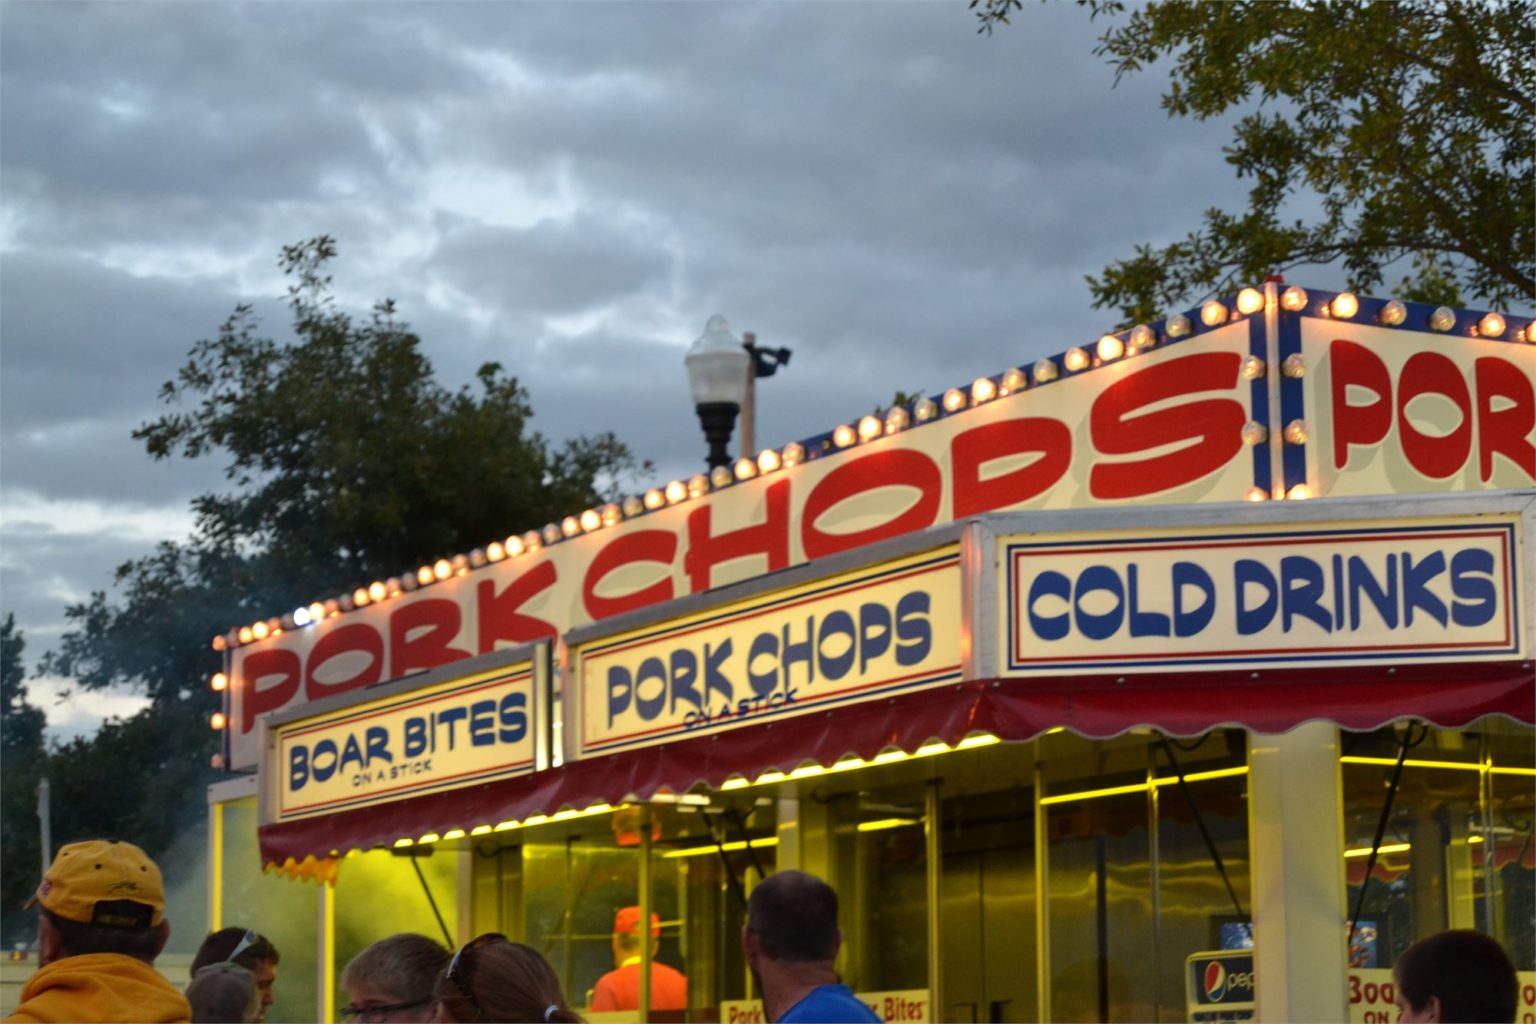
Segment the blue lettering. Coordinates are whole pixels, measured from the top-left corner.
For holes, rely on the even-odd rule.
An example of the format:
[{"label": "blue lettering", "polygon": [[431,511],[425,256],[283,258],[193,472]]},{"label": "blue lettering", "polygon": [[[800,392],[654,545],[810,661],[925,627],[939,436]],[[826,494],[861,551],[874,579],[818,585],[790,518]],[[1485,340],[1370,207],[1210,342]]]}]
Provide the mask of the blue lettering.
[{"label": "blue lettering", "polygon": [[[666,703],[666,667],[660,658],[656,656],[645,658],[637,670],[634,689],[635,708],[643,720],[651,721],[660,715]],[[645,696],[642,689],[646,683],[653,680],[657,682],[654,696],[650,697]]]},{"label": "blue lettering", "polygon": [[870,661],[883,655],[889,648],[892,636],[892,618],[890,612],[883,604],[871,602],[862,604],[859,609],[859,666],[861,673],[865,671]]},{"label": "blue lettering", "polygon": [[295,791],[303,787],[308,782],[308,748],[301,744],[295,744],[289,751],[289,791]]},{"label": "blue lettering", "polygon": [[[831,682],[840,679],[851,669],[856,656],[856,642],[854,620],[848,612],[840,609],[831,612],[822,621],[817,640],[818,666],[823,677]],[[828,656],[825,652],[829,637],[846,637],[847,649],[842,655]]]},{"label": "blue lettering", "polygon": [[392,755],[388,749],[388,731],[382,726],[370,726],[365,731],[367,763],[371,765],[374,760],[382,760],[386,762],[392,762]]},{"label": "blue lettering", "polygon": [[[1237,603],[1236,624],[1239,635],[1250,635],[1261,632],[1272,622],[1278,608],[1278,593],[1275,577],[1268,567],[1258,560],[1243,558],[1234,563],[1234,582]],[[1265,596],[1257,606],[1251,608],[1246,604],[1249,583],[1262,587]]]},{"label": "blue lettering", "polygon": [[420,717],[413,717],[406,720],[403,733],[404,737],[403,752],[404,756],[408,758],[415,757],[427,751],[428,743],[427,719]]},{"label": "blue lettering", "polygon": [[468,727],[471,745],[476,747],[496,744],[497,737],[495,733],[497,705],[494,700],[487,699],[474,702],[470,707],[468,713]]},{"label": "blue lettering", "polygon": [[608,695],[609,725],[613,724],[615,720],[629,708],[633,691],[632,679],[627,667],[615,665],[609,668],[607,681]]},{"label": "blue lettering", "polygon": [[361,769],[365,767],[362,746],[355,734],[349,734],[343,746],[338,767],[339,771],[345,772],[349,763],[355,763],[357,768]]},{"label": "blue lettering", "polygon": [[[1209,574],[1196,563],[1180,561],[1173,565],[1171,573],[1174,608],[1174,634],[1180,637],[1194,636],[1204,630],[1214,616],[1216,605],[1215,586]],[[1194,587],[1204,595],[1204,601],[1198,607],[1186,608],[1184,604],[1186,586]]]},{"label": "blue lettering", "polygon": [[1031,627],[1036,636],[1043,640],[1058,640],[1067,636],[1070,631],[1070,615],[1066,612],[1052,616],[1042,616],[1036,613],[1037,602],[1043,597],[1055,597],[1070,605],[1071,595],[1071,582],[1064,574],[1054,571],[1046,571],[1037,575],[1031,583],[1026,606]]},{"label": "blue lettering", "polygon": [[1351,555],[1348,560],[1348,599],[1350,628],[1357,631],[1360,627],[1360,597],[1363,591],[1370,600],[1384,624],[1390,629],[1396,629],[1398,624],[1398,598],[1397,555],[1389,554],[1386,561],[1387,582],[1385,586],[1379,583],[1364,560],[1359,555]]},{"label": "blue lettering", "polygon": [[1130,633],[1131,637],[1152,636],[1169,636],[1171,629],[1170,617],[1166,614],[1155,612],[1142,612],[1139,607],[1139,589],[1138,566],[1133,563],[1128,566],[1127,590],[1129,601],[1129,611]]},{"label": "blue lettering", "polygon": [[720,646],[714,647],[706,642],[704,656],[705,667],[704,696],[706,704],[711,694],[719,693],[727,702],[732,698],[734,688],[732,683],[722,671],[722,667],[733,651],[731,638],[727,638]]},{"label": "blue lettering", "polygon": [[[1086,568],[1078,577],[1074,598],[1074,608],[1078,630],[1086,637],[1093,640],[1107,640],[1118,631],[1123,621],[1125,606],[1123,585],[1118,574],[1109,566],[1096,565]],[[1083,604],[1084,596],[1097,590],[1101,590],[1113,594],[1114,604],[1110,611],[1098,615],[1085,611]]]},{"label": "blue lettering", "polygon": [[444,709],[436,715],[436,724],[435,728],[439,728],[445,724],[448,726],[448,739],[447,748],[450,752],[456,748],[455,724],[459,721],[467,718],[467,712],[465,708],[459,707]]},{"label": "blue lettering", "polygon": [[1294,617],[1300,616],[1311,620],[1327,632],[1332,632],[1332,618],[1329,611],[1321,605],[1325,584],[1322,567],[1307,557],[1292,555],[1281,559],[1282,600],[1282,629],[1290,633]]},{"label": "blue lettering", "polygon": [[928,657],[932,643],[932,629],[927,617],[930,609],[930,595],[923,591],[913,591],[899,598],[896,608],[896,632],[898,639],[896,658],[899,665],[908,666],[919,664]]},{"label": "blue lettering", "polygon": [[1452,606],[1452,616],[1457,625],[1471,627],[1483,625],[1492,620],[1497,608],[1497,591],[1492,578],[1495,565],[1493,555],[1488,551],[1477,549],[1466,549],[1456,553],[1451,560],[1451,588],[1456,599]]},{"label": "blue lettering", "polygon": [[[806,684],[815,683],[815,662],[814,658],[815,626],[814,615],[806,618],[806,639],[798,644],[790,641],[791,627],[787,623],[782,630],[782,654],[783,684],[787,689],[790,684],[790,674],[791,666],[797,663],[804,663],[806,670]],[[766,692],[758,689],[754,679],[754,690],[760,694]]]},{"label": "blue lettering", "polygon": [[1430,583],[1446,569],[1446,561],[1443,552],[1436,551],[1415,566],[1412,561],[1412,556],[1405,551],[1402,557],[1404,594],[1405,627],[1412,628],[1415,608],[1421,609],[1443,627],[1447,624],[1447,611],[1443,602],[1428,589]]},{"label": "blue lettering", "polygon": [[671,699],[669,709],[669,714],[675,714],[678,700],[683,699],[697,709],[703,705],[700,695],[695,685],[698,678],[698,664],[696,655],[683,647],[670,652],[670,665]]},{"label": "blue lettering", "polygon": [[519,691],[503,695],[498,706],[498,715],[500,723],[499,738],[502,743],[514,743],[522,740],[528,732],[527,695]]},{"label": "blue lettering", "polygon": [[[310,763],[311,774],[315,781],[323,783],[336,773],[338,752],[334,741],[328,738],[321,740],[315,744]],[[322,757],[327,758],[326,762],[322,765]]]},{"label": "blue lettering", "polygon": [[[773,691],[777,684],[777,658],[780,640],[776,634],[769,632],[757,634],[750,646],[747,665],[749,682],[754,692],[765,693]],[[722,677],[723,686],[720,691],[724,699],[729,702],[733,696],[731,684]],[[765,672],[758,672],[754,666],[763,658],[770,659],[769,664],[773,666]]]}]

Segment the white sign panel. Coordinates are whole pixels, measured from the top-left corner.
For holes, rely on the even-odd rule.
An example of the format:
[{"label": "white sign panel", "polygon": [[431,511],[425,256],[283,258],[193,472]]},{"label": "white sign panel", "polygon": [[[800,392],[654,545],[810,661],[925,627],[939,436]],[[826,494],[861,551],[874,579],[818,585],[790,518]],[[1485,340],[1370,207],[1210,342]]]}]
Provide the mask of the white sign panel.
[{"label": "white sign panel", "polygon": [[[1393,971],[1387,968],[1350,968],[1349,973],[1349,1024],[1398,1024],[1402,1019],[1402,1011],[1396,1005],[1398,997]],[[1536,1023],[1536,972],[1518,971],[1517,976],[1519,987],[1516,1020],[1526,1024]]]},{"label": "white sign panel", "polygon": [[958,680],[961,673],[960,572],[958,550],[952,546],[829,579],[825,578],[734,604],[580,644],[572,650],[581,703],[579,749],[583,756],[651,745],[679,737],[708,733]]},{"label": "white sign panel", "polygon": [[1517,659],[1524,656],[1527,611],[1520,606],[1528,563],[1517,515],[1451,519],[1142,532],[1002,538],[1005,674],[1136,671],[1440,660]]},{"label": "white sign panel", "polygon": [[535,715],[543,659],[517,663],[274,728],[271,739],[273,756],[267,768],[275,820],[283,821],[377,804],[532,772],[536,761]]},{"label": "white sign panel", "polygon": [[1253,348],[1257,321],[1245,320],[1028,389],[847,449],[816,447],[802,463],[500,561],[323,621],[237,647],[231,655],[229,752],[234,769],[256,764],[256,727],[262,715],[489,652],[560,635],[594,621],[990,511],[1242,500],[1256,482],[1257,464],[1266,449],[1246,446],[1240,437],[1266,381],[1245,379],[1240,367]]},{"label": "white sign panel", "polygon": [[1306,447],[1306,476],[1316,495],[1343,496],[1528,488],[1536,483],[1536,345],[1458,338],[1306,317],[1299,324],[1306,375],[1294,384],[1305,389],[1305,419],[1310,437]]}]

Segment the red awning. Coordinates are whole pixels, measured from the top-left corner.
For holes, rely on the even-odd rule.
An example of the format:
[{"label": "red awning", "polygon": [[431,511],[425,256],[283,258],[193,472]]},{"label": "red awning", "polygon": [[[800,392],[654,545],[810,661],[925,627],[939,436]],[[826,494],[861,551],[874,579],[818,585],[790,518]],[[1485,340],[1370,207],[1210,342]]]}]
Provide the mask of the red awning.
[{"label": "red awning", "polygon": [[1134,727],[1153,727],[1177,736],[1192,736],[1226,725],[1268,733],[1282,732],[1309,720],[1329,720],[1348,730],[1368,731],[1402,718],[1417,718],[1445,728],[1460,728],[1485,715],[1501,715],[1536,726],[1536,675],[1529,661],[1488,664],[1330,667],[1258,672],[1242,671],[972,681],[577,762],[529,776],[259,828],[262,861],[272,866],[393,843],[396,839],[477,826],[631,798],[647,799],[662,790],[680,794],[701,783],[716,789],[734,774],[753,779],[770,770],[790,771],[808,761],[828,766],[847,754],[869,759],[891,746],[911,753],[931,738],[954,744],[973,731],[987,731],[1006,741],[1023,741],[1060,726],[1089,738],[1108,738]]}]

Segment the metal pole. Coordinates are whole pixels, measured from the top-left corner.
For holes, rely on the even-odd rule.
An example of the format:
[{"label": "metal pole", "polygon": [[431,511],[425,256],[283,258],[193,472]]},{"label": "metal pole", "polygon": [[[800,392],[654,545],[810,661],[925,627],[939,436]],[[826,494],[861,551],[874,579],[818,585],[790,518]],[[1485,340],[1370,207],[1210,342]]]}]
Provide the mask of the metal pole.
[{"label": "metal pole", "polygon": [[39,782],[37,788],[38,805],[37,810],[40,822],[41,862],[41,878],[45,877],[52,860],[51,849],[51,816],[49,780],[44,776]]},{"label": "metal pole", "polygon": [[757,450],[755,444],[755,382],[757,375],[757,357],[754,352],[755,332],[745,332],[743,336],[743,346],[752,355],[747,367],[746,380],[746,387],[740,413],[740,453],[742,457],[755,458]]},{"label": "metal pole", "polygon": [[652,813],[650,804],[641,804],[641,839],[638,886],[639,890],[639,923],[641,956],[638,1019],[642,1024],[650,1020],[650,1010],[652,995],[652,969],[653,955],[651,927],[652,900],[651,895]]},{"label": "metal pole", "polygon": [[940,798],[941,779],[930,779],[925,796],[925,830],[927,869],[926,873],[928,913],[927,918],[929,985],[929,1021],[946,1019],[946,1005],[943,1000],[941,912],[942,908],[942,808]]},{"label": "metal pole", "polygon": [[1051,960],[1049,914],[1048,813],[1042,802],[1045,781],[1043,751],[1044,735],[1034,741],[1036,760],[1034,774],[1034,816],[1037,998],[1037,1019],[1044,1024],[1051,1021]]}]

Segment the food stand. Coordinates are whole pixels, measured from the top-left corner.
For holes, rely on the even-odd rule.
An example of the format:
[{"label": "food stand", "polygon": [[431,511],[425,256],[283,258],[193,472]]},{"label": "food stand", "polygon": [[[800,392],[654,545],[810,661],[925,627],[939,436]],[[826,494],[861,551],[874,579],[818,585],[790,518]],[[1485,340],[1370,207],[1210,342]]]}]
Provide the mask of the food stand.
[{"label": "food stand", "polygon": [[658,956],[689,975],[689,1010],[649,1012],[649,1020],[750,1020],[760,1012],[736,942],[747,892],[766,871],[797,866],[829,878],[843,897],[842,976],[889,1020],[1183,1020],[1192,955],[1238,951],[1252,972],[1209,958],[1202,1007],[1240,994],[1262,1019],[1380,1019],[1391,960],[1409,941],[1445,927],[1479,927],[1506,942],[1523,972],[1536,969],[1532,835],[1536,685],[1531,532],[1536,523],[1536,326],[1522,319],[1268,284],[750,457],[380,581],[226,633],[226,763],[258,778],[214,787],[214,925],[220,924],[234,833],[284,885],[316,880],[316,1013],[331,1020],[335,974],[357,944],[387,935],[378,901],[425,892],[445,941],[496,929],[545,951],[575,1005],[606,969],[612,912],[633,903],[664,922]]}]

